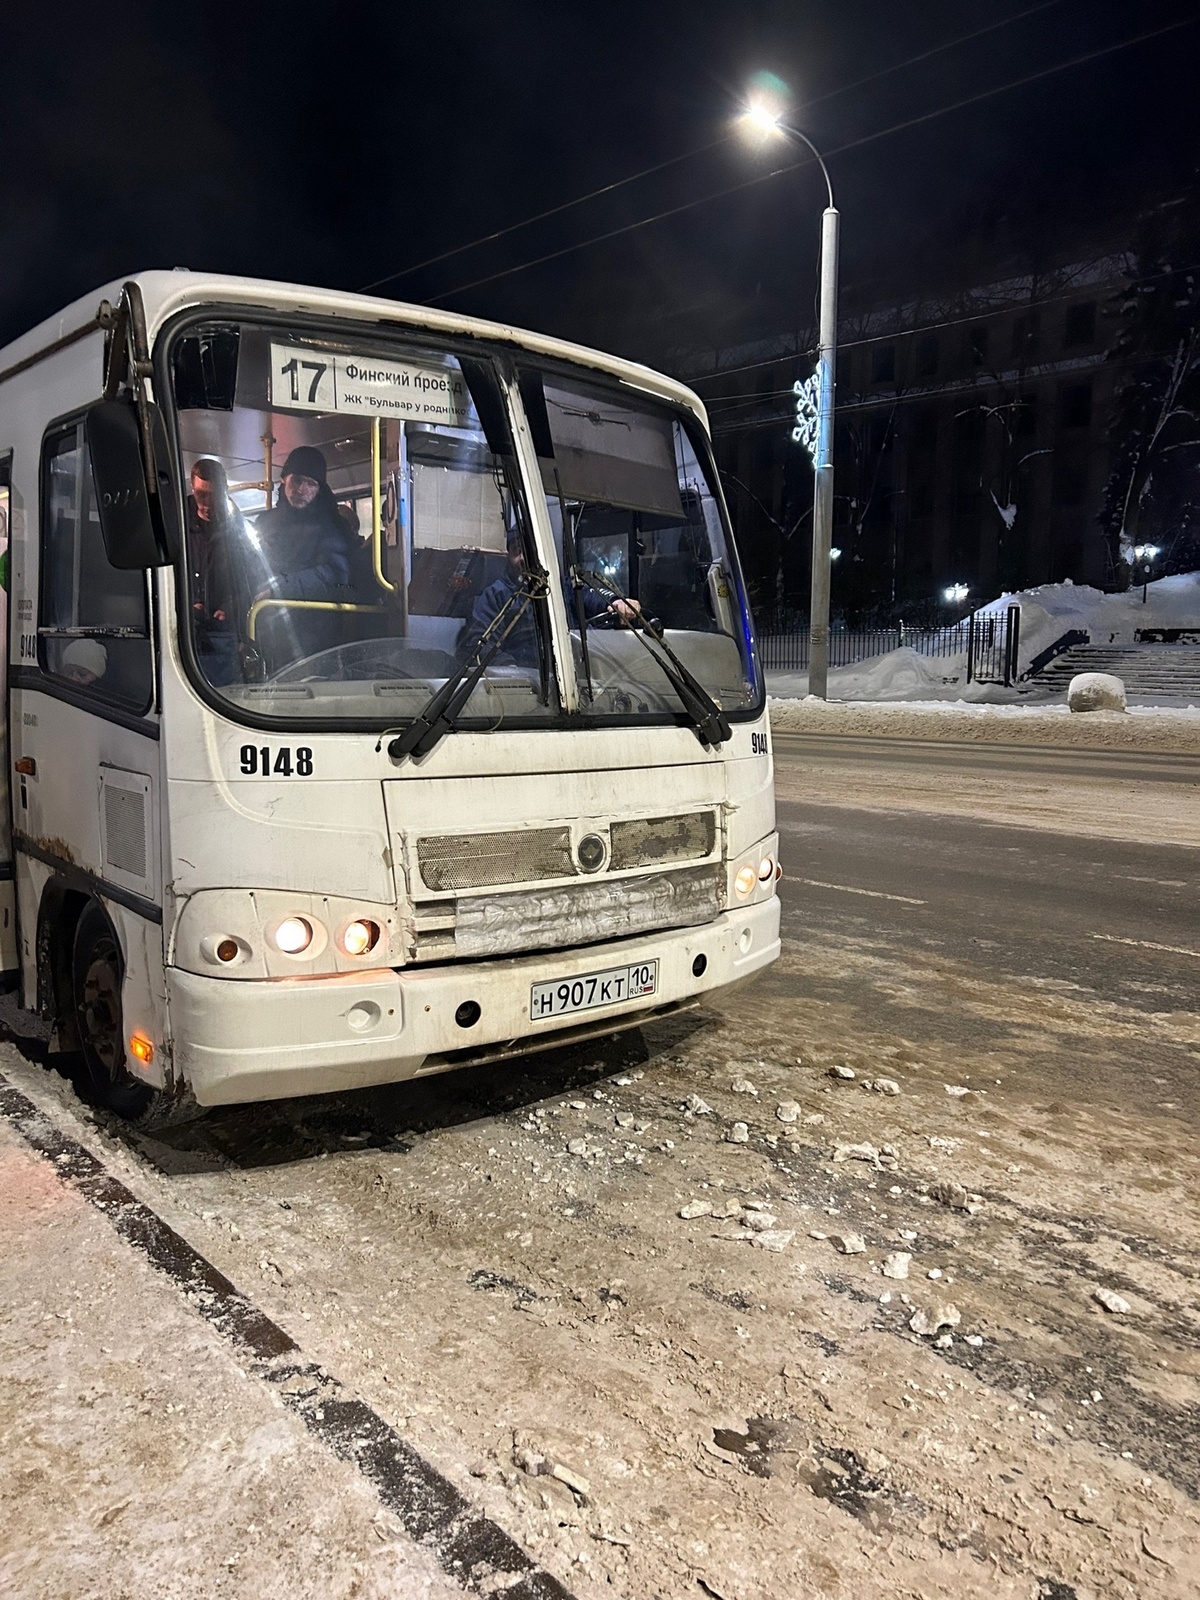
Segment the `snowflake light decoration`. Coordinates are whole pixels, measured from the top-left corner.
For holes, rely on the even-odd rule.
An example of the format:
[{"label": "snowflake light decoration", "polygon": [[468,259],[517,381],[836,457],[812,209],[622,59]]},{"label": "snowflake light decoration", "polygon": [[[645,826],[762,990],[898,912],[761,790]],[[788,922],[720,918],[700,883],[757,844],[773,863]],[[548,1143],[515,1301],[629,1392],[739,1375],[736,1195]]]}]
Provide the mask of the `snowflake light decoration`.
[{"label": "snowflake light decoration", "polygon": [[793,392],[796,397],[795,423],[791,436],[794,443],[801,444],[806,448],[815,466],[817,457],[820,407],[820,370],[816,369],[807,380],[796,380],[793,386]]}]

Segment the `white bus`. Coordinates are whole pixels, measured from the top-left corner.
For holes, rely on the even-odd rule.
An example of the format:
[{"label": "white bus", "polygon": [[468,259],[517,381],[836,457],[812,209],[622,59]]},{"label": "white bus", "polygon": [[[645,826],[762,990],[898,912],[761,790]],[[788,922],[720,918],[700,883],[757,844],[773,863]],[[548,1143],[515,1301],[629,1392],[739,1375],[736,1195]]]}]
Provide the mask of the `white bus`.
[{"label": "white bus", "polygon": [[83,299],[0,351],[0,495],[9,533],[6,776],[0,851],[0,965],[23,1005],[51,1020],[55,1047],[82,1056],[85,1093],[130,1119],[170,1115],[184,1102],[209,1105],[362,1087],[515,1055],[649,1021],[755,976],[778,955],[777,849],[769,730],[750,617],[700,401],[686,388],[641,366],[510,327],[352,294],[181,271],[147,273]]}]

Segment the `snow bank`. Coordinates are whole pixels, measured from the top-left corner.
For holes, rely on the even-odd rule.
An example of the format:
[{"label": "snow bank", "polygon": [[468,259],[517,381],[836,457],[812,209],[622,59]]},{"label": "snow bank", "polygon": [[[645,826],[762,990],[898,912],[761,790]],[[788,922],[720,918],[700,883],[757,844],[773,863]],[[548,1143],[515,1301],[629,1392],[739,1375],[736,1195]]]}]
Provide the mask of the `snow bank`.
[{"label": "snow bank", "polygon": [[[829,699],[838,701],[903,702],[907,701],[988,704],[1012,703],[1029,692],[999,685],[968,682],[965,650],[946,657],[929,657],[907,646],[846,667],[830,668],[828,675]],[[808,674],[766,671],[767,689],[773,700],[803,700],[809,693]]]},{"label": "snow bank", "polygon": [[1068,581],[1003,596],[980,610],[987,613],[1003,611],[1014,602],[1021,607],[1020,656],[1022,670],[1041,652],[1070,630],[1086,631],[1092,644],[1135,645],[1138,631],[1149,628],[1200,628],[1200,572],[1165,577],[1146,586],[1147,602],[1143,603],[1141,586],[1119,594],[1108,594],[1086,585],[1076,585]]}]

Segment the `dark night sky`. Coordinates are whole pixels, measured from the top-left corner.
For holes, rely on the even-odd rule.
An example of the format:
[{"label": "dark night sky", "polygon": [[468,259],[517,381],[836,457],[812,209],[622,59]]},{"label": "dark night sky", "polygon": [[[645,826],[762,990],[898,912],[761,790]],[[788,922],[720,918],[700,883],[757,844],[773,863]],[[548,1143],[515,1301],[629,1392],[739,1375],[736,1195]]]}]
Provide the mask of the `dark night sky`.
[{"label": "dark night sky", "polygon": [[[0,97],[0,343],[103,281],[140,267],[181,265],[351,288],[721,135],[752,72],[769,68],[795,89],[795,118],[827,149],[1198,11],[1195,0],[1063,0],[996,32],[862,88],[826,99],[834,89],[1027,8],[1032,0],[652,0],[607,0],[599,7],[468,0],[458,4],[314,3],[14,6],[3,25],[4,94]],[[1120,245],[1138,200],[1186,177],[1198,158],[1199,24],[869,144],[831,161],[844,221],[844,282],[912,289],[947,271],[964,242],[1001,266],[1014,249],[1069,250],[1083,237]],[[652,358],[679,339],[732,339],[795,324],[810,300],[821,187],[813,171],[791,174],[442,303]],[[420,299],[734,183],[773,163],[733,142],[581,208],[389,286],[395,296]]]}]

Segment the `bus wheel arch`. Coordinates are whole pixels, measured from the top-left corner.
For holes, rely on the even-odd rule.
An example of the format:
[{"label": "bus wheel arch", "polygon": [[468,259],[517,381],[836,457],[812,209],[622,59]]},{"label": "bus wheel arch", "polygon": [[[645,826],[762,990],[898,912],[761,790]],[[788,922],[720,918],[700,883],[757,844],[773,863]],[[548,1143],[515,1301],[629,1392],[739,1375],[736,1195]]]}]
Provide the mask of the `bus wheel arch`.
[{"label": "bus wheel arch", "polygon": [[87,894],[58,878],[52,878],[44,887],[39,906],[36,941],[38,1013],[53,1026],[51,1049],[53,1053],[76,1053],[80,1047],[75,1015],[73,987],[73,954],[75,934],[79,920],[89,902]]},{"label": "bus wheel arch", "polygon": [[71,959],[72,1005],[74,1027],[92,1096],[98,1103],[130,1120],[143,1116],[155,1098],[155,1090],[131,1076],[126,1065],[123,1014],[124,957],[118,934],[104,906],[96,899],[88,899],[75,924]]}]

